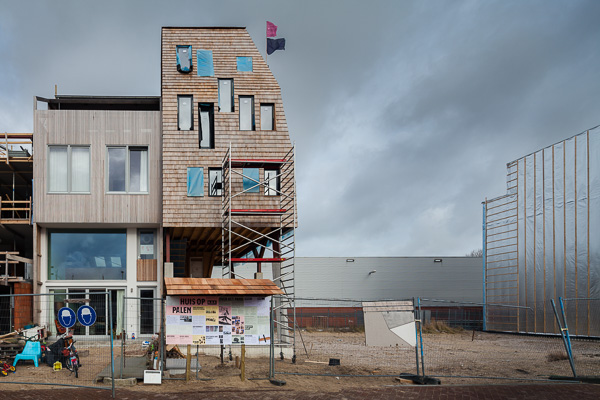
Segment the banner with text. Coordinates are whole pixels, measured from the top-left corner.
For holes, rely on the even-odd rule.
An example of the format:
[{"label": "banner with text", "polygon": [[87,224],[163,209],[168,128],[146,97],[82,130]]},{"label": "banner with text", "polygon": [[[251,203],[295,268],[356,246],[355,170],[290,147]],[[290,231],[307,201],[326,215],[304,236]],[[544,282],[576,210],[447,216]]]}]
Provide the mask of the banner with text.
[{"label": "banner with text", "polygon": [[166,344],[215,345],[229,345],[233,344],[260,345],[270,344],[270,298],[254,297],[212,296],[167,296],[166,305]]}]

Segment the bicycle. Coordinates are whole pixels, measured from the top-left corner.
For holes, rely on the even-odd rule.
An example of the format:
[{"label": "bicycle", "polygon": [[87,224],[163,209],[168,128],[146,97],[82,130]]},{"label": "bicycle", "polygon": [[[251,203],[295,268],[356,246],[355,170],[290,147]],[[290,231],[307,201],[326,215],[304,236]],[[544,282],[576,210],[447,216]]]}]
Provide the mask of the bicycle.
[{"label": "bicycle", "polygon": [[7,376],[9,372],[15,373],[16,372],[16,368],[10,364],[9,364],[5,362],[0,362],[0,375],[5,376]]},{"label": "bicycle", "polygon": [[65,366],[71,373],[75,372],[75,377],[78,378],[78,370],[81,365],[78,353],[74,345],[75,341],[73,338],[72,334],[67,331],[58,337],[58,340],[63,340],[63,348],[61,354],[63,357]]}]

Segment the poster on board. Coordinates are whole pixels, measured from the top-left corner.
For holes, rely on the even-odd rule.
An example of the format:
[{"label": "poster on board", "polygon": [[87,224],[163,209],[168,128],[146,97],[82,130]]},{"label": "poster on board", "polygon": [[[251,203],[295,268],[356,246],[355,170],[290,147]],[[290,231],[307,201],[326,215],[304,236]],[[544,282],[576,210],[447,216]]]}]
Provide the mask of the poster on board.
[{"label": "poster on board", "polygon": [[270,345],[270,297],[199,296],[167,296],[166,309],[166,344],[215,345],[245,344],[252,345]]}]

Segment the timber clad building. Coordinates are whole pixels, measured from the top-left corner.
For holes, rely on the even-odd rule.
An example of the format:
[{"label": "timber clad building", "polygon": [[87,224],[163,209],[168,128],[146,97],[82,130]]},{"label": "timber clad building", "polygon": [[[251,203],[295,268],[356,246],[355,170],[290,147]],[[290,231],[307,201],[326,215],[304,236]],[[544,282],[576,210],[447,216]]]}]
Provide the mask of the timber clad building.
[{"label": "timber clad building", "polygon": [[[245,28],[163,28],[161,42],[161,97],[56,96],[52,99],[35,98],[34,135],[7,134],[2,154],[6,161],[3,176],[12,174],[12,189],[7,179],[2,179],[2,230],[0,234],[5,266],[0,272],[4,285],[0,287],[0,294],[23,293],[54,293],[60,301],[48,304],[36,297],[31,315],[0,317],[0,333],[20,328],[32,321],[54,320],[58,307],[70,298],[84,298],[97,311],[99,322],[91,327],[77,327],[79,335],[108,335],[109,300],[102,292],[110,292],[114,327],[143,335],[157,332],[154,304],[150,299],[163,296],[164,277],[210,277],[214,264],[221,265],[224,278],[255,278],[235,275],[234,263],[252,262],[258,275],[262,264],[267,261],[280,278],[292,267],[290,278],[293,285],[293,231],[296,221],[293,147],[288,133],[279,86]],[[125,296],[141,298],[136,315],[127,317],[127,327],[122,326]],[[11,150],[28,139],[35,156]]]}]

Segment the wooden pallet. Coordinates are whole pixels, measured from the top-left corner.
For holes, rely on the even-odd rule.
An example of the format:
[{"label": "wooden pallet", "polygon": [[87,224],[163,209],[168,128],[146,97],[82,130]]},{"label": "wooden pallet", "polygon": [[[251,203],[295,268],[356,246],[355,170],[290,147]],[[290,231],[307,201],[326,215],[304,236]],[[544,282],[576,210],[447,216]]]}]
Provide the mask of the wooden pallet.
[{"label": "wooden pallet", "polygon": [[0,360],[8,361],[14,359],[15,356],[23,350],[24,346],[23,344],[11,343],[0,343]]}]

